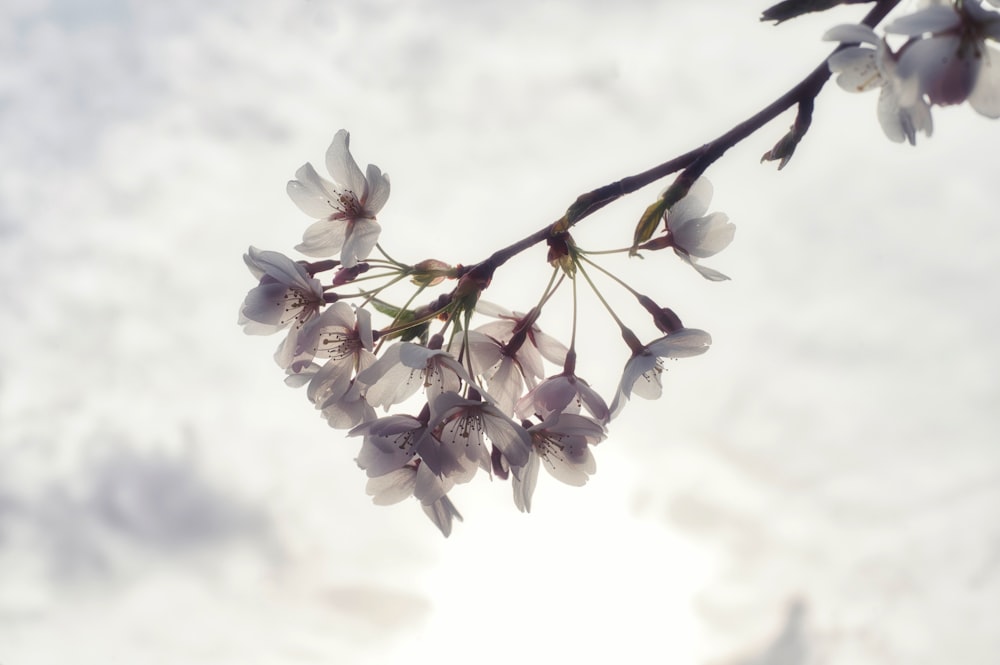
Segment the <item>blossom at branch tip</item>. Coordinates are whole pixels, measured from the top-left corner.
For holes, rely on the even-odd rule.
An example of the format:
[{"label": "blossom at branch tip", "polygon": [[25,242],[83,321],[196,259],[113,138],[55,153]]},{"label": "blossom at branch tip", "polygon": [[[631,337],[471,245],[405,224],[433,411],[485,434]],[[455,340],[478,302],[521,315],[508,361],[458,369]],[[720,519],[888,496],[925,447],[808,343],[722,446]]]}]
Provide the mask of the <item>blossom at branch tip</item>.
[{"label": "blossom at branch tip", "polygon": [[532,497],[537,481],[539,467],[543,465],[554,478],[569,485],[582,486],[596,470],[596,463],[589,448],[606,438],[606,428],[600,423],[583,415],[566,413],[554,413],[542,422],[527,429],[531,438],[532,446],[527,463],[519,475],[512,476],[512,486],[515,505],[523,512],[530,512]]},{"label": "blossom at branch tip", "polygon": [[703,330],[683,328],[658,339],[634,351],[624,369],[622,378],[610,409],[612,419],[619,414],[630,397],[634,394],[645,399],[657,399],[662,393],[661,375],[664,369],[662,358],[680,358],[701,355],[707,351],[711,343],[711,336]]},{"label": "blossom at branch tip", "polygon": [[676,254],[693,267],[704,277],[712,281],[721,281],[729,279],[725,274],[699,264],[698,260],[712,256],[724,249],[733,241],[736,226],[731,223],[725,213],[717,212],[706,215],[713,193],[713,188],[708,178],[700,177],[692,185],[685,196],[668,209],[664,217],[670,240]]},{"label": "blossom at branch tip", "polygon": [[987,45],[986,40],[1000,41],[1000,14],[985,7],[975,0],[966,0],[959,6],[932,5],[894,21],[886,26],[886,32],[908,36],[912,39],[900,50],[898,72],[903,79],[910,78],[917,82],[916,94],[924,96],[933,104],[942,106],[957,104],[967,101],[979,114],[992,118],[1000,118],[1000,51]]},{"label": "blossom at branch tip", "polygon": [[259,284],[248,292],[239,314],[239,323],[247,334],[272,334],[289,327],[289,333],[279,346],[275,354],[275,360],[283,368],[290,367],[294,358],[298,336],[303,326],[319,313],[324,304],[323,288],[318,280],[311,276],[303,265],[277,252],[259,250],[251,246],[243,259],[253,275],[259,279]]},{"label": "blossom at branch tip", "polygon": [[380,231],[376,216],[387,200],[390,190],[389,178],[377,166],[369,164],[364,175],[349,150],[349,132],[340,129],[335,136],[326,154],[326,166],[334,182],[323,179],[309,162],[299,168],[295,175],[296,179],[288,182],[286,190],[293,202],[306,214],[318,220],[308,227],[297,250],[308,256],[327,257],[339,252],[342,266],[350,268],[369,255],[376,245]]},{"label": "blossom at branch tip", "polygon": [[915,78],[901,76],[896,54],[892,52],[887,43],[867,25],[848,25],[835,26],[822,37],[827,41],[860,42],[859,46],[849,46],[834,53],[827,62],[831,72],[838,74],[836,81],[841,88],[849,92],[864,92],[876,89],[880,90],[877,108],[879,122],[886,136],[894,142],[908,141],[912,145],[916,145],[916,132],[924,132],[929,138],[932,134],[933,126],[929,105],[920,93],[919,83]]}]

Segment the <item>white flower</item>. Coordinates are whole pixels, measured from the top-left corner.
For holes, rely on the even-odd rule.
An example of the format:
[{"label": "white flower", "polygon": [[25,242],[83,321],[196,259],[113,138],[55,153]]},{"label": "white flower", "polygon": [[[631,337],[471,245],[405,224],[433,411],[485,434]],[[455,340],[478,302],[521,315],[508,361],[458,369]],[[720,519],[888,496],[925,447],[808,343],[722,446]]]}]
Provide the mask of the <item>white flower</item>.
[{"label": "white flower", "polygon": [[632,394],[648,399],[657,399],[662,393],[661,375],[664,369],[662,358],[680,358],[700,355],[707,351],[711,342],[711,336],[703,330],[683,328],[658,339],[634,351],[632,356],[626,364],[617,392],[610,409],[612,419],[619,414]]},{"label": "white flower", "polygon": [[958,7],[933,5],[898,19],[886,27],[887,32],[905,35],[914,39],[900,50],[898,71],[901,78],[912,78],[918,82],[918,94],[925,95],[931,103],[943,106],[962,103],[967,100],[974,109],[982,115],[992,118],[1000,118],[1000,52],[986,45],[986,39],[1000,40],[1000,14],[985,8],[974,0],[966,0]]},{"label": "white flower", "polygon": [[836,81],[840,87],[850,92],[863,92],[875,89],[880,89],[877,111],[879,121],[885,135],[894,142],[908,141],[911,145],[915,145],[917,132],[924,132],[929,138],[933,129],[929,105],[919,93],[919,87],[915,79],[900,76],[895,55],[889,48],[884,39],[879,38],[870,27],[863,25],[842,25],[831,29],[824,36],[825,41],[858,42],[864,45],[847,47],[834,53],[827,61],[831,71],[838,74]]},{"label": "white flower", "polygon": [[446,494],[448,486],[417,460],[400,468],[380,476],[371,477],[367,483],[366,490],[376,505],[388,505],[399,502],[414,495],[420,502],[424,512],[446,537],[450,535],[454,519],[461,521],[462,517]]},{"label": "white flower", "polygon": [[431,414],[427,432],[418,444],[419,455],[429,468],[442,478],[449,478],[458,483],[466,482],[471,479],[478,467],[488,471],[492,468],[491,451],[487,446],[487,442],[497,449],[508,466],[516,470],[527,464],[530,447],[530,438],[525,429],[513,421],[495,406],[487,402],[465,399],[454,393],[448,392],[437,397],[430,405]]},{"label": "white flower", "polygon": [[296,205],[306,214],[319,220],[308,227],[297,250],[310,257],[329,257],[340,251],[340,259],[343,266],[349,269],[368,256],[375,247],[380,230],[376,217],[388,198],[390,190],[389,178],[376,166],[368,164],[367,175],[362,173],[349,150],[349,133],[341,129],[335,136],[326,154],[326,166],[335,182],[330,182],[319,176],[311,164],[306,162],[296,173],[296,179],[288,182],[287,193]]},{"label": "white flower", "polygon": [[355,427],[349,432],[349,436],[364,436],[362,447],[357,459],[358,465],[367,472],[368,477],[377,477],[401,468],[413,460],[417,452],[417,446],[426,431],[426,424],[411,416],[405,415],[390,415]]},{"label": "white flower", "polygon": [[432,349],[409,342],[400,342],[388,347],[372,366],[360,373],[357,380],[368,386],[365,394],[370,404],[388,409],[391,405],[400,403],[416,393],[422,386],[425,390],[428,402],[433,402],[436,397],[445,392],[457,392],[463,383],[473,383],[466,371],[457,360],[445,351]]},{"label": "white flower", "polygon": [[596,419],[601,422],[607,422],[609,418],[609,409],[604,399],[590,387],[588,383],[571,372],[564,371],[541,382],[517,402],[514,412],[521,418],[528,418],[534,416],[545,419],[554,414],[571,413],[578,413],[582,405]]},{"label": "white flower", "polygon": [[665,214],[665,220],[670,240],[676,254],[692,266],[705,278],[714,281],[720,281],[730,279],[720,272],[700,265],[697,259],[710,257],[724,249],[732,242],[736,227],[729,222],[726,214],[719,212],[706,215],[713,191],[712,185],[707,178],[700,177],[693,184],[686,195],[672,206]]},{"label": "white flower", "polygon": [[515,505],[523,512],[530,512],[532,496],[537,482],[538,470],[542,463],[552,476],[569,485],[582,486],[596,470],[596,464],[589,447],[598,443],[606,437],[604,425],[582,415],[563,413],[556,413],[528,430],[532,444],[528,462],[519,475],[515,474],[512,478],[513,493]]},{"label": "white flower", "polygon": [[298,336],[295,356],[292,367],[304,367],[316,357],[328,358],[327,365],[336,365],[339,370],[350,375],[361,368],[368,366],[374,362],[373,347],[373,337],[370,314],[366,309],[355,310],[345,302],[336,302],[329,306],[322,314],[312,319],[303,327]]},{"label": "white flower", "polygon": [[448,537],[452,531],[453,519],[457,519],[462,522],[462,516],[449,498],[445,495],[430,504],[422,503],[422,508],[424,512],[439,529],[444,536]]},{"label": "white flower", "polygon": [[481,301],[476,305],[476,312],[500,319],[481,326],[469,332],[464,338],[473,371],[483,378],[488,394],[505,413],[512,414],[516,403],[526,387],[531,388],[544,376],[543,358],[560,365],[564,363],[567,350],[559,341],[541,331],[534,321],[537,316],[534,310],[528,315],[510,311],[498,305]]},{"label": "white flower", "polygon": [[309,393],[313,397],[314,389],[314,384],[320,383],[319,392],[329,391],[323,400],[316,399],[315,403],[330,426],[336,429],[350,429],[363,423],[376,420],[376,412],[365,399],[362,385],[355,379],[350,381],[342,393],[339,387],[328,386],[321,383],[321,374],[317,375],[310,384]]},{"label": "white flower", "polygon": [[247,334],[271,334],[290,326],[289,334],[276,350],[275,359],[281,367],[288,368],[292,364],[299,334],[304,324],[314,317],[324,305],[323,289],[319,281],[309,275],[304,266],[277,252],[259,250],[251,246],[243,259],[252,273],[260,280],[258,286],[248,292],[240,312],[239,321]]}]

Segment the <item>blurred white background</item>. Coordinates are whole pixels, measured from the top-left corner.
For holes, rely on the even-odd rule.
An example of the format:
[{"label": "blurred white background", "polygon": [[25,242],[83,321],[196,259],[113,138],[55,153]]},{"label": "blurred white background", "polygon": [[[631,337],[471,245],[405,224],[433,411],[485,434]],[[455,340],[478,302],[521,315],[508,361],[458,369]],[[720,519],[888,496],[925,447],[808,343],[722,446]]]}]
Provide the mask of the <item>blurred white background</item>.
[{"label": "blurred white background", "polygon": [[[585,488],[563,487],[543,474],[531,516],[516,512],[506,483],[479,481],[452,493],[465,519],[445,541],[413,502],[382,509],[371,504],[353,459],[359,444],[328,428],[269,358],[278,339],[245,337],[235,314],[252,280],[240,257],[249,245],[291,253],[308,221],[285,196],[285,183],[305,160],[319,165],[336,129],[350,129],[354,155],[391,173],[393,193],[381,216],[383,245],[400,258],[470,263],[552,221],[582,192],[664,161],[720,134],[792,86],[831,50],[819,37],[833,24],[858,21],[867,7],[849,7],[775,27],[756,21],[766,2],[360,0],[226,1],[6,0],[0,10],[0,429],[0,664],[9,665],[464,662],[656,662],[705,665],[994,664],[1000,651],[1000,342],[1000,245],[995,178],[998,126],[965,107],[935,110],[935,135],[913,148],[886,141],[875,119],[875,94],[851,96],[830,85],[819,97],[812,130],[785,171],[757,163],[793,120],[785,115],[709,169],[715,202],[739,227],[734,245],[707,263],[734,278],[714,285],[667,255],[638,265],[644,290],[715,338],[708,355],[670,365],[663,400],[632,403],[597,450],[598,473]],[[627,353],[596,308],[578,372],[610,396]],[[588,246],[627,244],[637,217],[660,189],[656,185],[588,218],[577,235]],[[541,249],[499,272],[489,298],[524,311],[534,302]],[[549,316],[545,328],[566,339],[565,321]]]}]

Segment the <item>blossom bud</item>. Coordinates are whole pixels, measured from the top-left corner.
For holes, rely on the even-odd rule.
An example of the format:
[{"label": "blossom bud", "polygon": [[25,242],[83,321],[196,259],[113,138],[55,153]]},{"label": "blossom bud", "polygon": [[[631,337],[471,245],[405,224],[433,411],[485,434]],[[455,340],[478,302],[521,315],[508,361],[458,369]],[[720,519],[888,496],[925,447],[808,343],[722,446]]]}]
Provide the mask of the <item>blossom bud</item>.
[{"label": "blossom bud", "polygon": [[333,286],[340,286],[352,282],[361,274],[368,271],[370,267],[369,263],[362,262],[348,268],[341,268],[335,275],[333,281]]},{"label": "blossom bud", "polygon": [[445,262],[434,259],[426,259],[414,265],[411,270],[410,276],[413,283],[420,286],[432,286],[440,283],[446,278],[455,278],[455,271],[453,267]]}]

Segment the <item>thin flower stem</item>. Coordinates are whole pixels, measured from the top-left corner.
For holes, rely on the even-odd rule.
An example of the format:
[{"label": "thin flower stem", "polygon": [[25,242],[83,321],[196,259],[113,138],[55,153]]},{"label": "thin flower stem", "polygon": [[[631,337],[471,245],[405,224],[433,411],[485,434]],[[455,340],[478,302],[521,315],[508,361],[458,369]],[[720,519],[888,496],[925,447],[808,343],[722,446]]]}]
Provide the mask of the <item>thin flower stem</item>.
[{"label": "thin flower stem", "polygon": [[390,256],[379,243],[376,243],[376,247],[389,263],[399,268],[406,269],[410,267],[405,264],[397,261]]},{"label": "thin flower stem", "polygon": [[642,295],[616,275],[585,256],[580,255],[580,258],[613,280],[636,297],[640,297]]},{"label": "thin flower stem", "polygon": [[[396,276],[386,283],[369,292],[364,292],[367,294],[365,299],[358,307],[364,307],[373,299],[379,295],[382,291],[406,278],[406,274],[397,274]],[[414,298],[425,288],[421,286],[407,302],[407,306],[411,303]],[[402,309],[405,309],[405,305]]]},{"label": "thin flower stem", "polygon": [[577,330],[578,312],[578,300],[577,281],[575,277],[572,280],[573,302],[570,345],[569,346],[569,352],[575,354],[575,343]]},{"label": "thin flower stem", "polygon": [[581,263],[577,263],[578,272],[582,274],[599,300],[622,331],[628,330],[627,326],[623,323],[603,296],[586,271]]}]

